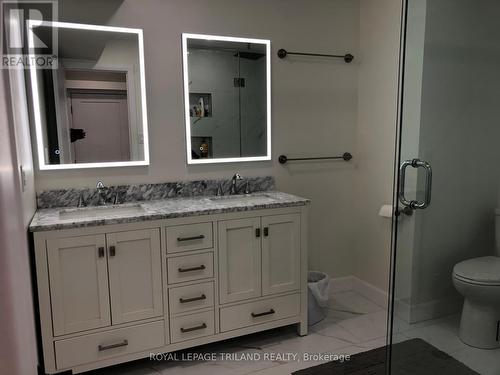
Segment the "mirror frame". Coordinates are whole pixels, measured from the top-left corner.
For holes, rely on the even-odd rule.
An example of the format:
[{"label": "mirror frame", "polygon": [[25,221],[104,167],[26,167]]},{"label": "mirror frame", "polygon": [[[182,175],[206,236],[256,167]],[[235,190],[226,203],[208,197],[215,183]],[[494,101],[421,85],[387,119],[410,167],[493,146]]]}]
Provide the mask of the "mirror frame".
[{"label": "mirror frame", "polygon": [[[271,41],[266,39],[260,39],[222,36],[201,34],[183,33],[182,38],[183,71],[184,85],[184,100],[185,114],[186,136],[186,148],[187,164],[201,164],[224,163],[239,162],[262,161],[267,161],[271,160]],[[196,39],[247,43],[262,44],[266,45],[266,99],[267,107],[266,111],[267,123],[267,136],[266,155],[262,156],[246,157],[236,157],[204,159],[193,159],[191,153],[191,131],[189,95],[188,49],[188,39]]]},{"label": "mirror frame", "polygon": [[42,133],[42,116],[39,99],[39,95],[37,77],[37,68],[30,64],[30,70],[31,92],[35,127],[38,162],[38,166],[40,170],[59,170],[74,169],[135,166],[147,166],[150,164],[148,127],[147,116],[146,93],[144,59],[144,50],[143,33],[142,29],[118,27],[62,22],[27,20],[29,56],[30,60],[35,57],[32,46],[34,45],[34,35],[32,31],[33,27],[42,26],[71,29],[137,34],[138,39],[139,57],[139,72],[141,84],[140,90],[141,94],[142,121],[143,137],[144,159],[137,161],[104,162],[88,163],[62,164],[46,164],[44,148]]}]

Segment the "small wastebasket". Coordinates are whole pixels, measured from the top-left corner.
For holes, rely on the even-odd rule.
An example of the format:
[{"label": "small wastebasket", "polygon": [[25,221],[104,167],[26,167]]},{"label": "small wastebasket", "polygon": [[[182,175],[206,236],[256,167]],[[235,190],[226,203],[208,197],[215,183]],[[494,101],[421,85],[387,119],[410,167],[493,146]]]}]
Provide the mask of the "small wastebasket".
[{"label": "small wastebasket", "polygon": [[327,308],[329,293],[329,285],[330,277],[325,273],[317,271],[308,271],[308,324],[311,325],[315,324],[322,320],[326,317]]}]

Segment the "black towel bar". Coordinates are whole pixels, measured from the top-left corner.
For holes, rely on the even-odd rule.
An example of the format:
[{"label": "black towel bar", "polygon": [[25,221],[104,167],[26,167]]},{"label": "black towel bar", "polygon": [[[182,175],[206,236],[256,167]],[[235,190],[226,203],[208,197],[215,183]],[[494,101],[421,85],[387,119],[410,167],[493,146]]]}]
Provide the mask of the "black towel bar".
[{"label": "black towel bar", "polygon": [[353,61],[354,57],[352,54],[337,55],[329,54],[307,53],[299,52],[291,52],[284,49],[279,49],[277,54],[279,58],[283,59],[284,58],[288,55],[292,55],[311,56],[326,57],[337,58],[342,58],[347,63],[349,63]]},{"label": "black towel bar", "polygon": [[280,155],[278,159],[280,164],[285,164],[289,161],[299,161],[320,160],[336,160],[341,159],[345,161],[349,161],[353,158],[352,154],[351,154],[347,152],[340,156],[335,156],[319,157],[315,157],[293,158],[289,158],[285,155]]}]

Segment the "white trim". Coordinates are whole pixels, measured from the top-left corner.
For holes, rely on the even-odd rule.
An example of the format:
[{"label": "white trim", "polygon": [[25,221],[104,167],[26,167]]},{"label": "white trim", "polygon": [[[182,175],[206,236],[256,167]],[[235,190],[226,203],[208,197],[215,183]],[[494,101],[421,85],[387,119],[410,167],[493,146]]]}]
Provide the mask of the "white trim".
[{"label": "white trim", "polygon": [[349,291],[353,291],[359,294],[373,302],[379,306],[385,309],[388,307],[388,296],[389,296],[387,292],[355,276],[344,276],[346,277],[332,278],[330,281],[330,295],[336,293]]},{"label": "white trim", "polygon": [[[184,85],[184,99],[185,115],[186,137],[186,148],[187,164],[201,164],[224,163],[238,162],[261,161],[267,161],[271,160],[271,46],[270,48],[271,41],[266,39],[260,39],[222,36],[198,34],[186,33],[182,33],[182,40],[183,73]],[[191,129],[189,107],[189,85],[188,62],[188,54],[187,39],[198,39],[261,44],[266,45],[266,88],[267,116],[267,140],[266,155],[255,157],[237,157],[225,158],[203,159],[193,159],[191,153]]]},{"label": "white trim", "polygon": [[31,61],[35,57],[32,46],[34,45],[33,25],[62,28],[112,32],[136,34],[138,38],[139,60],[139,70],[141,86],[141,95],[143,140],[144,160],[138,161],[93,163],[69,164],[47,164],[44,149],[42,133],[42,124],[37,77],[37,70],[34,65],[30,65],[31,95],[32,95],[38,160],[38,166],[40,170],[57,170],[74,169],[135,166],[145,166],[149,165],[150,158],[149,151],[149,140],[147,118],[144,54],[143,29],[126,28],[73,23],[27,20],[29,55]]},{"label": "white trim", "polygon": [[353,289],[353,276],[348,276],[344,277],[334,278],[330,279],[329,292],[330,295],[337,293],[343,292],[350,291]]},{"label": "white trim", "polygon": [[[413,324],[428,320],[441,318],[448,315],[459,312],[463,300],[460,296],[452,295],[442,299],[411,305],[405,300],[396,300],[394,314],[400,319],[409,324]],[[357,293],[381,307],[387,310],[388,306],[389,293],[355,276],[345,276],[347,277],[332,278],[330,281],[330,296],[336,293],[342,292],[353,291]]]},{"label": "white trim", "polygon": [[388,300],[389,296],[388,292],[381,289],[363,280],[353,276],[353,290],[382,307],[386,309],[388,308]]}]

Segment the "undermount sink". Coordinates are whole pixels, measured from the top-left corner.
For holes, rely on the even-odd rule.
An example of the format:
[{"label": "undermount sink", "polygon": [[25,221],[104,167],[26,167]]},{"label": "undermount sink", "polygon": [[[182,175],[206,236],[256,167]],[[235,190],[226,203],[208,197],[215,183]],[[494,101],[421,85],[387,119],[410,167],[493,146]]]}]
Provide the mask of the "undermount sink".
[{"label": "undermount sink", "polygon": [[81,208],[66,209],[59,211],[59,215],[60,219],[77,219],[93,217],[98,217],[104,215],[117,215],[124,216],[131,215],[139,213],[144,212],[144,208],[139,204],[135,204],[133,205],[118,205],[104,206]]},{"label": "undermount sink", "polygon": [[275,199],[266,194],[246,194],[244,195],[240,194],[236,195],[219,196],[208,198],[211,202],[223,202],[227,201],[237,203],[241,202],[244,203],[269,203],[274,201]]}]

